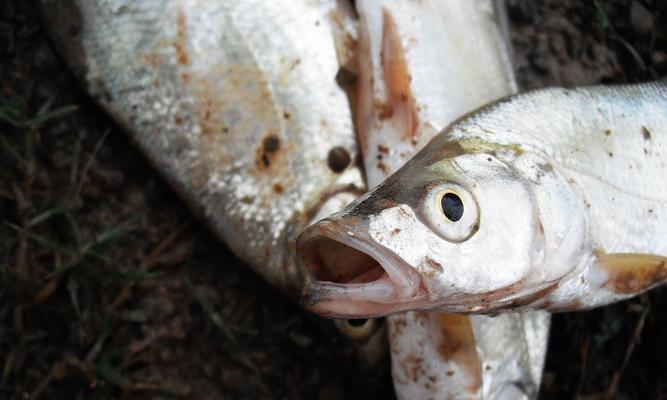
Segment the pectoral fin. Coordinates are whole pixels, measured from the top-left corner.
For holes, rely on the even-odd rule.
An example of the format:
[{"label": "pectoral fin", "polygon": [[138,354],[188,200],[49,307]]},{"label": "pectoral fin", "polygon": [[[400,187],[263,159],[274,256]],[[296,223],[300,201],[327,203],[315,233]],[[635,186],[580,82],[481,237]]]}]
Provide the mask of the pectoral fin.
[{"label": "pectoral fin", "polygon": [[646,254],[626,253],[615,253],[611,254],[601,254],[597,255],[596,266],[608,273],[608,280],[604,286],[606,288],[622,295],[631,295],[638,294],[661,284],[667,283],[667,257]]},{"label": "pectoral fin", "polygon": [[658,255],[634,253],[612,253],[608,254],[600,250],[594,252],[589,264],[578,274],[572,275],[569,279],[559,282],[558,288],[544,301],[537,305],[552,312],[562,312],[575,311],[603,306],[635,296],[660,285],[667,283],[667,257]]}]

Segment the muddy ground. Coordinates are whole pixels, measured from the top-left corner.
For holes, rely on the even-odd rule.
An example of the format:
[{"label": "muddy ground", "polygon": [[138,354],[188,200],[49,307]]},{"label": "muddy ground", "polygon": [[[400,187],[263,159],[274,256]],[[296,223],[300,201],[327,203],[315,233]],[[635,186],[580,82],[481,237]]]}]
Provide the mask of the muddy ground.
[{"label": "muddy ground", "polygon": [[[369,370],[356,360],[353,346],[327,325],[297,307],[247,269],[199,223],[113,122],[82,91],[52,47],[31,2],[1,0],[0,5],[0,399],[225,398],[355,399],[393,397],[387,363]],[[646,81],[667,75],[667,1],[652,0],[540,1],[508,0],[518,79],[524,89],[547,86]],[[667,399],[667,292],[662,288],[640,298],[595,311],[555,315],[541,395],[544,399],[586,398]]]}]

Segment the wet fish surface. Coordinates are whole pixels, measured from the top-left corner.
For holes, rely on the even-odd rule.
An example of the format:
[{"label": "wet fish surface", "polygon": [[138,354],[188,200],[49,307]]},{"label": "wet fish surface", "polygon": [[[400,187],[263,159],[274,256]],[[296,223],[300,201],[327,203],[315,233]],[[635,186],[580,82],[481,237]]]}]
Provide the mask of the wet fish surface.
[{"label": "wet fish surface", "polygon": [[[389,179],[345,209],[308,229],[301,237],[299,245],[304,264],[318,280],[304,290],[304,303],[318,313],[333,316],[384,315],[406,310],[429,309],[460,313],[490,313],[520,309],[543,309],[561,311],[591,308],[624,299],[663,284],[667,279],[667,173],[667,87],[664,81],[648,84],[567,89],[552,88],[509,97],[481,109],[451,125]],[[326,271],[335,271],[344,260],[351,277],[374,270],[374,279],[360,283],[330,281]],[[329,260],[321,250],[335,248],[338,258]]]},{"label": "wet fish surface", "polygon": [[223,241],[243,260],[269,282],[296,297],[304,279],[295,266],[293,238],[316,214],[336,211],[365,189],[359,166],[353,162],[358,154],[350,108],[345,94],[336,81],[336,74],[349,56],[349,43],[356,34],[351,9],[338,1],[260,1],[162,0],[132,1],[42,0],[44,15],[65,56],[81,78],[90,94],[125,128],[154,165]]},{"label": "wet fish surface", "polygon": [[[502,6],[495,7],[492,1],[359,1],[355,3],[359,14],[359,74],[355,118],[368,184],[372,188],[402,165],[448,124],[472,109],[516,91],[508,47],[504,40]],[[420,311],[391,316],[388,320],[394,386],[398,399],[523,399],[537,397],[546,350],[550,316],[546,312],[508,313],[492,318],[485,316],[466,316]],[[361,283],[373,276],[357,276],[354,280]],[[334,271],[345,275],[345,269]]]}]

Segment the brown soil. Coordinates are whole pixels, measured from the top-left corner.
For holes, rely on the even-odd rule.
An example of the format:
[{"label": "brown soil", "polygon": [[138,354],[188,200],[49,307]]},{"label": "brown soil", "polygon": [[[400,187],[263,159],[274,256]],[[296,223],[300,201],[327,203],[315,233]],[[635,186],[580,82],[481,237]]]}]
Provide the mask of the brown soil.
[{"label": "brown soil", "polygon": [[[387,364],[370,370],[357,361],[353,347],[334,330],[298,308],[248,270],[196,220],[113,122],[83,93],[52,48],[31,2],[0,0],[0,399],[138,398],[303,398],[336,399],[393,397]],[[667,74],[667,1],[604,1],[508,0],[518,79],[524,89],[546,86],[645,81]],[[558,399],[578,397],[652,399],[667,398],[667,320],[665,291],[660,289],[640,298],[595,311],[555,315],[541,398]]]}]

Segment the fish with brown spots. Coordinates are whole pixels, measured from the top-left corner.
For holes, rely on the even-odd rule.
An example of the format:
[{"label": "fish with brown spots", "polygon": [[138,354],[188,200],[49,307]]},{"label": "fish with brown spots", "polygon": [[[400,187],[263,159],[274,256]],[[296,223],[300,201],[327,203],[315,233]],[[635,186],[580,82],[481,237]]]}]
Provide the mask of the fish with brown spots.
[{"label": "fish with brown spots", "polygon": [[[314,280],[304,291],[304,302],[312,310],[330,316],[379,316],[408,310],[427,309],[458,313],[492,313],[520,309],[572,310],[574,303],[580,309],[597,307],[642,293],[667,281],[667,87],[666,81],[631,85],[545,89],[506,98],[482,108],[449,126],[403,167],[376,188],[341,211],[311,227],[301,235],[298,246],[304,266],[313,273]],[[327,279],[340,263],[345,263],[349,281]],[[383,271],[375,280],[357,284],[354,277],[375,270]],[[322,246],[337,251],[335,261],[320,252]],[[429,268],[434,260],[442,266],[442,272]]]},{"label": "fish with brown spots", "polygon": [[[356,6],[359,13],[360,63],[355,118],[369,186],[375,186],[401,166],[441,130],[457,118],[475,108],[517,91],[503,33],[503,10],[491,1],[429,0],[417,2],[408,0],[357,0]],[[399,399],[529,399],[535,397],[540,384],[549,328],[549,314],[544,312],[507,313],[493,318],[479,315],[467,316],[418,311],[388,317],[394,388]],[[383,270],[377,268],[355,278],[358,271],[352,267],[336,279],[353,278],[355,283],[371,282],[381,277]],[[444,266],[436,260],[426,258],[422,272],[432,278],[444,272]],[[397,227],[388,234],[399,238],[405,232]],[[335,245],[329,252],[330,256],[340,254],[344,265],[345,252],[339,254]],[[381,207],[392,207],[397,204],[388,199]]]},{"label": "fish with brown spots", "polygon": [[350,63],[350,44],[356,37],[355,14],[346,1],[300,1],[158,0],[134,1],[42,0],[45,19],[67,60],[73,65],[90,94],[122,125],[156,167],[238,256],[269,282],[297,297],[304,280],[294,263],[293,237],[317,214],[334,212],[355,198],[364,187],[360,167],[352,162],[358,153],[350,106],[346,94],[334,80],[340,68]]}]

